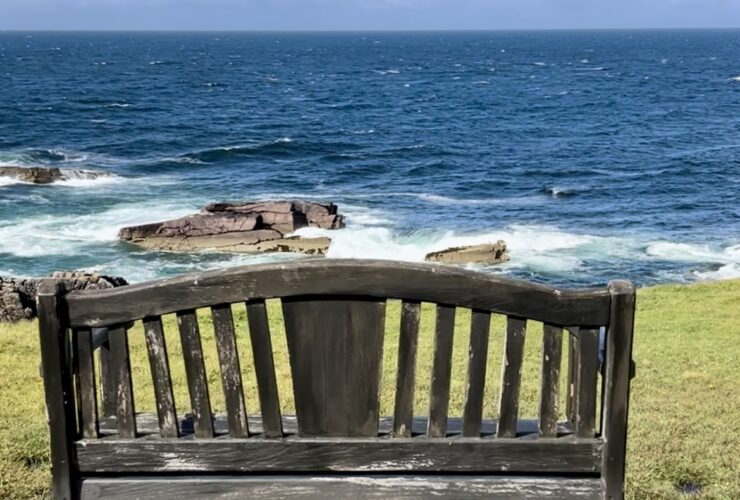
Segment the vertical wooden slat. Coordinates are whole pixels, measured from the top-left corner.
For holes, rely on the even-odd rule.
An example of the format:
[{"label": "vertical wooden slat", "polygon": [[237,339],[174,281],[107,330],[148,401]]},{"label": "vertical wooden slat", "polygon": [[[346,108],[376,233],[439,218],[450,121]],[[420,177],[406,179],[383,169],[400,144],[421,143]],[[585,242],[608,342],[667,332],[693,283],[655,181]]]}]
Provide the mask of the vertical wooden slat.
[{"label": "vertical wooden slat", "polygon": [[118,434],[120,438],[134,438],[136,434],[135,409],[130,364],[128,340],[126,327],[118,326],[109,329],[109,341],[111,350],[110,367],[116,390],[116,413]]},{"label": "vertical wooden slat", "polygon": [[213,424],[206,373],[199,329],[196,313],[193,309],[176,313],[180,334],[186,373],[193,415],[195,436],[199,438],[212,438],[214,434]]},{"label": "vertical wooden slat", "polygon": [[110,345],[107,328],[105,329],[105,339],[100,346],[99,351],[99,379],[99,383],[101,398],[101,412],[103,417],[113,417],[116,413],[116,399],[114,374],[111,372]]},{"label": "vertical wooden slat", "polygon": [[539,434],[544,437],[555,437],[557,433],[557,425],[559,405],[559,384],[562,350],[562,328],[545,323],[543,331],[542,372],[539,415]]},{"label": "vertical wooden slat", "polygon": [[231,306],[228,303],[211,307],[212,311],[216,344],[220,365],[230,437],[239,438],[248,437],[248,428],[239,359],[236,342]]},{"label": "vertical wooden slat", "polygon": [[467,377],[467,387],[463,420],[463,437],[476,437],[480,436],[486,373],[490,327],[490,313],[486,312],[473,310],[471,318],[471,328]]},{"label": "vertical wooden slat", "polygon": [[144,318],[143,323],[155,395],[160,432],[162,438],[175,438],[179,436],[178,424],[170,374],[168,354],[161,319],[158,315],[157,317]]},{"label": "vertical wooden slat", "polygon": [[74,332],[76,352],[77,375],[76,375],[79,406],[79,417],[82,437],[86,439],[94,439],[99,437],[99,428],[97,412],[97,402],[92,341],[92,332],[88,329],[82,329]]},{"label": "vertical wooden slat", "polygon": [[420,302],[403,301],[402,308],[399,343],[397,375],[394,414],[394,425],[393,436],[398,437],[411,437],[412,431],[414,400],[414,391],[416,367],[416,359],[421,305]]},{"label": "vertical wooden slat", "polygon": [[291,366],[299,431],[302,436],[377,436],[379,421],[379,389],[385,314],[385,300],[358,297],[351,300],[328,297],[317,299],[309,297],[297,297],[282,300]]},{"label": "vertical wooden slat", "polygon": [[41,359],[50,437],[52,479],[51,484],[53,497],[71,499],[75,475],[73,471],[72,448],[72,441],[75,437],[73,393],[69,377],[70,367],[66,365],[65,345],[67,334],[62,304],[64,289],[60,282],[46,282],[41,285],[37,298]]},{"label": "vertical wooden slat", "polygon": [[624,496],[625,457],[630,387],[630,374],[633,338],[635,303],[635,290],[631,283],[624,281],[613,281],[608,284],[611,295],[611,307],[609,325],[606,340],[606,360],[604,374],[603,421],[602,438],[604,442],[604,449],[602,457],[602,478],[604,497],[608,499],[618,499]]},{"label": "vertical wooden slat", "polygon": [[566,400],[566,418],[571,422],[575,422],[575,405],[577,381],[577,364],[578,348],[577,343],[578,327],[567,329],[568,359],[567,385]]},{"label": "vertical wooden slat", "polygon": [[263,427],[264,436],[268,438],[282,437],[283,433],[277,386],[268,318],[264,300],[255,300],[247,303],[246,307],[255,368]]},{"label": "vertical wooden slat", "polygon": [[447,432],[447,425],[450,387],[451,365],[454,330],[455,312],[455,307],[439,304],[436,308],[436,322],[432,371],[430,390],[430,398],[429,417],[427,429],[427,435],[434,438],[445,437]]},{"label": "vertical wooden slat", "polygon": [[497,429],[497,437],[516,437],[519,405],[519,390],[520,386],[524,344],[526,329],[526,320],[513,317],[507,317],[507,326],[502,367],[502,375],[501,392],[499,406],[499,417]]},{"label": "vertical wooden slat", "polygon": [[595,428],[595,417],[597,384],[599,329],[580,329],[577,338],[577,348],[578,354],[576,359],[575,394],[573,405],[574,409],[576,436],[586,438],[594,438]]}]

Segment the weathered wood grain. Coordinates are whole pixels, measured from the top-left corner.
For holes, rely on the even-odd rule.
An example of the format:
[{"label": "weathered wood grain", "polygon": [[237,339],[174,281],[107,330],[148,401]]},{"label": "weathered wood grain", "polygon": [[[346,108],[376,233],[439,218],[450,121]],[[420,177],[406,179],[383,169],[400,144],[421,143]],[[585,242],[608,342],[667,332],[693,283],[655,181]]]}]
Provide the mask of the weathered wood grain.
[{"label": "weathered wood grain", "polygon": [[480,472],[596,474],[600,469],[601,440],[576,440],[571,438],[505,439],[458,438],[454,439],[404,438],[302,438],[297,436],[280,439],[234,439],[228,438],[204,440],[181,438],[177,440],[150,439],[126,440],[104,438],[76,443],[76,451],[81,473],[107,474],[144,473],[156,474],[165,473],[274,472],[365,472],[384,473],[411,471],[415,473],[444,471],[448,473]]},{"label": "weathered wood grain", "polygon": [[231,307],[228,303],[211,307],[212,312],[216,344],[220,365],[226,407],[229,418],[229,425],[230,435],[235,438],[248,436],[248,431],[240,365]]},{"label": "weathered wood grain", "polygon": [[313,295],[369,296],[381,299],[390,298],[448,304],[474,309],[518,316],[563,325],[599,326],[608,322],[609,293],[605,290],[563,290],[444,265],[404,263],[374,260],[336,259],[329,261],[322,259],[275,264],[255,265],[208,272],[105,290],[71,292],[67,298],[72,327],[102,326],[222,303],[233,303],[253,299]]},{"label": "weathered wood grain", "polygon": [[116,414],[116,398],[115,377],[111,370],[110,348],[110,344],[108,336],[108,329],[105,327],[105,337],[98,350],[99,354],[99,381],[101,404],[101,410],[102,416],[112,416]]},{"label": "weathered wood grain", "polygon": [[509,316],[507,322],[502,368],[502,379],[499,406],[499,423],[497,431],[497,438],[512,438],[516,436],[519,404],[519,394],[526,328],[526,319]]},{"label": "weathered wood grain", "polygon": [[109,329],[109,340],[111,351],[110,361],[116,392],[116,413],[118,433],[121,438],[136,438],[135,407],[129,355],[128,334],[126,327],[118,326]]},{"label": "weathered wood grain", "polygon": [[259,396],[261,414],[264,422],[264,436],[271,438],[281,437],[283,433],[279,401],[268,318],[264,300],[257,300],[246,303],[247,315]]},{"label": "weathered wood grain", "polygon": [[178,499],[188,497],[195,497],[203,499],[242,498],[262,499],[289,498],[318,500],[355,498],[366,499],[425,500],[430,497],[450,500],[503,498],[513,500],[540,498],[595,500],[600,498],[600,484],[598,479],[588,478],[537,476],[520,476],[506,477],[471,475],[459,476],[429,475],[420,476],[406,475],[364,475],[355,474],[339,476],[272,475],[262,476],[199,476],[187,477],[143,478],[134,476],[117,478],[90,478],[81,483],[81,496],[83,500],[100,498],[127,500],[134,498],[141,500]]},{"label": "weathered wood grain", "polygon": [[394,415],[394,437],[410,437],[412,432],[416,362],[421,306],[418,301],[403,301],[402,306],[399,342]]},{"label": "weathered wood grain", "polygon": [[464,408],[464,418],[463,435],[467,437],[475,437],[480,435],[487,363],[490,326],[490,313],[473,310],[471,318],[471,329],[468,356],[467,387]]},{"label": "weathered wood grain", "polygon": [[577,344],[578,355],[575,364],[575,374],[574,415],[574,421],[577,436],[585,438],[593,437],[595,432],[596,410],[597,378],[598,369],[599,329],[582,329],[578,331]]},{"label": "weathered wood grain", "polygon": [[562,351],[562,328],[546,323],[543,328],[542,372],[539,413],[540,423],[540,435],[546,437],[556,436],[559,407],[559,385]]},{"label": "weathered wood grain", "polygon": [[[137,436],[156,436],[160,434],[157,415],[149,413],[137,413]],[[521,439],[535,439],[539,437],[539,421],[532,419],[519,419],[517,428],[518,432],[517,437]],[[268,437],[264,435],[263,418],[261,414],[248,415],[250,438],[264,439]],[[463,419],[459,417],[448,417],[448,427],[447,438],[452,439],[461,437],[462,433]],[[214,415],[214,433],[219,438],[225,437],[228,433],[228,421],[226,415],[218,413]],[[282,425],[285,435],[293,436],[298,434],[298,423],[295,415],[281,415]],[[378,436],[387,438],[393,435],[394,419],[390,416],[381,416],[379,420]],[[415,416],[411,425],[413,437],[424,437],[428,424],[428,417],[422,416]],[[101,436],[115,438],[116,430],[115,417],[100,419],[100,430]],[[491,438],[496,434],[497,420],[483,419],[481,423],[481,435],[487,439]],[[179,424],[182,436],[192,436],[194,432],[192,413],[180,418]],[[564,421],[558,423],[558,437],[566,437],[574,435],[574,429],[570,422]]]},{"label": "weathered wood grain", "polygon": [[92,332],[88,329],[81,329],[73,333],[74,342],[76,349],[76,375],[79,423],[82,436],[87,439],[93,439],[98,437],[98,425],[97,404],[96,385],[92,341]]},{"label": "weathered wood grain", "polygon": [[452,353],[455,317],[455,307],[439,304],[436,308],[436,321],[434,343],[434,350],[430,388],[429,425],[427,431],[428,436],[434,438],[445,437],[447,430],[447,423],[449,402]]},{"label": "weathered wood grain", "polygon": [[631,283],[624,281],[614,281],[609,283],[609,289],[612,298],[609,324],[606,340],[606,360],[604,374],[603,418],[602,437],[604,441],[603,472],[602,480],[605,498],[610,499],[622,498],[624,494],[624,481],[628,414],[630,389],[630,371],[631,367],[635,304],[636,299],[635,290]]},{"label": "weathered wood grain", "polygon": [[327,297],[319,299],[308,297],[293,297],[282,301],[300,435],[306,436],[376,436],[378,429],[378,416],[380,371],[385,315],[385,302],[370,298],[350,300]]},{"label": "weathered wood grain", "polygon": [[197,316],[194,310],[177,312],[177,318],[183,353],[185,369],[195,426],[195,435],[199,438],[213,438],[213,426],[209,393]]},{"label": "weathered wood grain", "polygon": [[568,420],[575,423],[575,405],[577,381],[578,347],[577,337],[579,329],[578,327],[571,327],[566,330],[568,357],[567,387],[566,408],[565,413]]},{"label": "weathered wood grain", "polygon": [[157,409],[160,436],[164,438],[175,438],[179,436],[176,412],[169,366],[169,361],[162,323],[160,317],[148,317],[143,320],[144,329]]},{"label": "weathered wood grain", "polygon": [[65,352],[68,339],[63,299],[64,289],[61,282],[43,282],[37,296],[37,307],[39,323],[41,361],[50,434],[52,477],[51,487],[52,495],[57,498],[72,498],[73,484],[77,476],[73,459],[73,450],[72,441],[76,433],[73,389],[70,378],[70,368],[67,364]]}]

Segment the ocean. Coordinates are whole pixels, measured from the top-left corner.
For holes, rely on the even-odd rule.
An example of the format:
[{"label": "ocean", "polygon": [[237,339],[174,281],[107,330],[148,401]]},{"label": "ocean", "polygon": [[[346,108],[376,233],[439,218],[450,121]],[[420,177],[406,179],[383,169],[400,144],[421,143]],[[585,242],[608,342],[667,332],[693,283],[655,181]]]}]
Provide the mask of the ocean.
[{"label": "ocean", "polygon": [[380,258],[420,261],[427,252],[452,246],[504,239],[510,249],[511,261],[486,271],[562,286],[601,286],[611,279],[626,278],[642,285],[740,277],[740,30],[684,31],[594,31],[357,33],[0,33],[0,165],[43,166],[108,171],[112,177],[39,186],[0,178],[0,275],[43,276],[57,270],[90,269],[136,282],[204,269],[302,257],[293,255],[179,254],[138,250],[116,240],[119,227],[184,216],[213,201],[296,198],[335,202],[347,219],[347,228],[333,232],[329,257]]}]

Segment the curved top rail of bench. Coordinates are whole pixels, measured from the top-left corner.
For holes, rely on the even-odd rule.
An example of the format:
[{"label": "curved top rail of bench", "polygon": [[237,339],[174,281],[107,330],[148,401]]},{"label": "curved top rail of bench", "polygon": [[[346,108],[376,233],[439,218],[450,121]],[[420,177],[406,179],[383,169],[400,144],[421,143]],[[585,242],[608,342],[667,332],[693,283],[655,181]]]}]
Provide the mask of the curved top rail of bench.
[{"label": "curved top rail of bench", "polygon": [[603,326],[609,322],[610,293],[607,288],[562,290],[547,286],[444,265],[376,260],[336,259],[319,259],[259,265],[251,265],[197,273],[106,290],[69,292],[66,296],[70,325],[74,327],[110,326],[143,318],[219,304],[242,302],[246,300],[303,296],[355,296],[411,300],[437,303],[493,312],[542,321],[563,326]]}]

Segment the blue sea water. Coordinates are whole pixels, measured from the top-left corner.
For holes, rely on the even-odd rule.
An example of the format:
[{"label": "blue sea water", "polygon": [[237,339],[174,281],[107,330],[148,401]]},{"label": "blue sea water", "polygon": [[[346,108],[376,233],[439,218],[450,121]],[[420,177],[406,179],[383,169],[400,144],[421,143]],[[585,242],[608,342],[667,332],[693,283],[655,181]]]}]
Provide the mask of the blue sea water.
[{"label": "blue sea water", "polygon": [[600,285],[613,278],[627,278],[643,284],[740,277],[740,30],[714,31],[633,31],[302,34],[286,33],[0,33],[0,164],[107,170],[115,177],[36,186],[0,179],[0,274],[45,275],[57,269],[93,269],[138,281],[200,269],[299,257],[158,253],[138,250],[115,240],[119,227],[185,215],[212,201],[295,197],[336,202],[347,216],[348,228],[334,232],[330,257],[362,257],[422,260],[426,252],[454,245],[504,239],[510,247],[511,261],[490,271],[561,285]]}]

